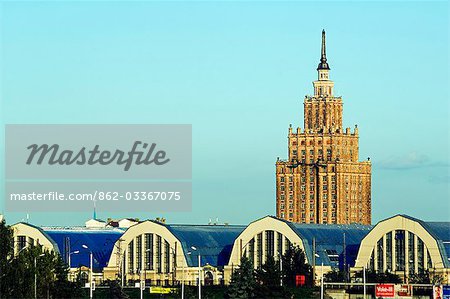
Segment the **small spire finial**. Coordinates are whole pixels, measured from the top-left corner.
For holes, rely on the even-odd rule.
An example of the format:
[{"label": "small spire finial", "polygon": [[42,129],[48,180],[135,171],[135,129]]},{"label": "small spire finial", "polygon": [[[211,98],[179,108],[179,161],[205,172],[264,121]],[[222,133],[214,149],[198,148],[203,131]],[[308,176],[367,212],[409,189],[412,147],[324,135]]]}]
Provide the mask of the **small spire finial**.
[{"label": "small spire finial", "polygon": [[321,61],[325,60],[326,63],[326,38],[325,31],[323,28],[322,33],[322,40],[321,57]]},{"label": "small spire finial", "polygon": [[325,31],[323,28],[322,33],[322,38],[321,53],[321,57],[320,62],[318,66],[317,70],[323,69],[328,70],[330,69],[328,63],[327,64],[326,51],[326,38]]}]

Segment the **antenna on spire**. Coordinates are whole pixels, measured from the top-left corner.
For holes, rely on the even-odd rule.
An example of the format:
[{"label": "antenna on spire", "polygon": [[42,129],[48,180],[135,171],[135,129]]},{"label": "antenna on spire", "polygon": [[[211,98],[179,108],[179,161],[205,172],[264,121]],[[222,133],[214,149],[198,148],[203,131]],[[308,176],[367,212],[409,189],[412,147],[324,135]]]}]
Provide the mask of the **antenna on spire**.
[{"label": "antenna on spire", "polygon": [[326,38],[325,31],[323,28],[322,33],[322,40],[321,57],[321,61],[325,60],[326,63]]},{"label": "antenna on spire", "polygon": [[93,215],[93,219],[97,219],[96,210],[96,202],[94,199],[93,203],[94,203]]},{"label": "antenna on spire", "polygon": [[327,64],[326,51],[326,36],[324,28],[322,31],[322,36],[321,53],[321,57],[320,62],[318,66],[317,70],[323,69],[328,70],[330,69],[328,63]]}]

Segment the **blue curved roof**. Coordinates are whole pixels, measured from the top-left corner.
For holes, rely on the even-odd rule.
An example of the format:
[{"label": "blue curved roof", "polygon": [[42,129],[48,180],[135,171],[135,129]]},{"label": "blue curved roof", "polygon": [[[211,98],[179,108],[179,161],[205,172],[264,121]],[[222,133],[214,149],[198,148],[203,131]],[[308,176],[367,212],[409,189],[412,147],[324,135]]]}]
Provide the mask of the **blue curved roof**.
[{"label": "blue curved roof", "polygon": [[[208,264],[212,266],[219,267],[226,265],[229,260],[234,242],[237,237],[247,226],[223,225],[165,225],[180,241],[189,267],[194,267],[198,265],[198,261],[197,254],[200,253],[202,266]],[[192,250],[191,246],[196,247],[197,251]],[[192,254],[187,254],[188,252],[192,252]]]},{"label": "blue curved roof", "polygon": [[450,222],[422,222],[425,229],[435,238],[438,243],[439,248],[443,259],[444,265],[446,268],[450,268]]},{"label": "blue curved roof", "polygon": [[[80,251],[78,254],[71,254],[71,268],[77,268],[83,266],[89,267],[90,263],[89,256],[91,250],[93,254],[93,265],[94,271],[100,271],[105,267],[106,267],[115,243],[125,231],[116,228],[114,229],[97,229],[75,228],[61,228],[43,227],[42,229],[57,245],[60,253],[63,259],[68,263],[68,249],[66,244],[70,243],[70,252]],[[86,245],[88,249],[83,248],[82,245]]]},{"label": "blue curved roof", "polygon": [[[303,241],[308,261],[312,261],[313,257],[312,246],[314,237],[316,242],[316,253],[320,256],[316,258],[316,264],[324,263],[324,266],[330,266],[334,268],[344,269],[344,252],[347,265],[354,266],[358,251],[362,240],[369,232],[374,227],[370,225],[352,224],[347,225],[335,224],[303,224],[287,222]],[[345,235],[345,249],[344,246],[344,233]]]}]

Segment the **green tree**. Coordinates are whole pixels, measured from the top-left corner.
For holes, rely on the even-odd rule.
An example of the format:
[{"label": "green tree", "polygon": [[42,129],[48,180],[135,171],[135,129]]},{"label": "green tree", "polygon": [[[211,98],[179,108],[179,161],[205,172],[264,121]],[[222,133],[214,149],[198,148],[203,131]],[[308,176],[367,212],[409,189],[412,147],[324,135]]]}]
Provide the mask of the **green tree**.
[{"label": "green tree", "polygon": [[306,263],[306,259],[304,251],[298,246],[290,246],[282,257],[283,269],[283,280],[284,284],[290,287],[296,286],[296,275],[304,275],[306,280],[307,285],[312,283],[312,267]]},{"label": "green tree", "polygon": [[43,250],[42,246],[35,246],[31,245],[20,250],[14,255],[14,248],[13,231],[3,220],[0,224],[0,249],[2,250],[0,256],[0,289],[2,298],[34,298],[35,276],[38,284],[36,286],[38,298],[78,298],[82,297],[81,289],[79,284],[68,281],[68,267],[57,253],[47,250]]},{"label": "green tree", "polygon": [[443,284],[445,280],[444,279],[443,275],[439,274],[435,274],[432,276],[431,283],[434,285],[439,285]]},{"label": "green tree", "polygon": [[[402,281],[401,277],[393,273],[387,272],[389,271],[379,273],[375,271],[371,270],[366,270],[366,281],[372,283],[401,283]],[[361,271],[356,274],[356,275],[362,279],[362,271]]]},{"label": "green tree", "polygon": [[8,297],[10,292],[10,288],[9,288],[11,277],[11,270],[13,269],[11,263],[13,260],[13,246],[14,242],[12,229],[6,223],[4,219],[0,223],[0,297]]},{"label": "green tree", "polygon": [[234,299],[245,299],[254,298],[254,292],[256,287],[256,283],[255,279],[253,266],[251,262],[247,257],[242,257],[240,267],[235,269],[232,274],[230,284],[227,289],[225,293],[225,298]]},{"label": "green tree", "polygon": [[333,270],[329,272],[324,275],[324,280],[328,282],[345,282],[345,277],[346,273],[344,271],[333,269]]},{"label": "green tree", "polygon": [[265,264],[262,265],[261,269],[258,269],[256,273],[256,277],[258,284],[255,290],[256,298],[291,298],[291,294],[287,290],[285,286],[281,286],[281,276],[280,263],[274,260],[273,256],[268,256]]},{"label": "green tree", "polygon": [[120,284],[115,280],[107,280],[106,284],[109,285],[109,298],[114,299],[125,299],[129,298],[129,296],[123,292],[123,291]]},{"label": "green tree", "polygon": [[430,282],[430,278],[428,270],[421,273],[418,273],[410,274],[408,279],[410,284],[429,284]]},{"label": "green tree", "polygon": [[73,282],[68,280],[69,269],[67,264],[62,260],[61,256],[57,255],[55,261],[54,259],[55,264],[54,268],[55,278],[52,290],[52,294],[54,298],[79,298],[83,297],[83,293],[80,281]]}]

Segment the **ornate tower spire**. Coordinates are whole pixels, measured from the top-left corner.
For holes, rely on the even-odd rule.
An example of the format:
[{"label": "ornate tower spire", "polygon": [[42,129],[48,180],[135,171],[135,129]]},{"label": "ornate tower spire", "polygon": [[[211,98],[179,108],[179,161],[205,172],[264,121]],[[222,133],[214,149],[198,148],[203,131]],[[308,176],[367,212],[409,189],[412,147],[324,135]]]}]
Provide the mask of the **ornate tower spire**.
[{"label": "ornate tower spire", "polygon": [[328,63],[327,64],[326,51],[326,41],[325,30],[322,30],[322,40],[321,53],[321,57],[320,62],[318,66],[317,70],[328,70],[330,69]]},{"label": "ornate tower spire", "polygon": [[[320,62],[317,68],[318,78],[313,82],[314,94],[305,96],[304,103],[304,131],[300,127],[295,130],[289,125],[288,134],[288,160],[277,159],[276,170],[277,217],[293,222],[304,223],[316,223],[343,224],[354,223],[371,224],[371,163],[366,161],[359,162],[358,155],[358,130],[351,132],[349,128],[343,128],[343,101],[341,96],[334,96],[334,82],[329,78],[330,68],[327,62],[325,33],[323,29],[322,33]],[[352,181],[359,181],[359,188],[347,188],[341,181]],[[301,188],[291,188],[292,182],[300,183]]]}]

